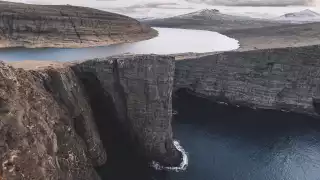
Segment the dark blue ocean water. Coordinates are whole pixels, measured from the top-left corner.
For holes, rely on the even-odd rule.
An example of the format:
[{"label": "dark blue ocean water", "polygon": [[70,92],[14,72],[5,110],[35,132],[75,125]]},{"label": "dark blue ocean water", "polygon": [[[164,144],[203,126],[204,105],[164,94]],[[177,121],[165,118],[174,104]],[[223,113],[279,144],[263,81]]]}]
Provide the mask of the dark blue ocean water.
[{"label": "dark blue ocean water", "polygon": [[[174,108],[179,113],[174,117],[173,128],[175,138],[179,140],[189,155],[189,166],[187,171],[178,173],[174,172],[167,173],[163,172],[159,172],[133,167],[141,170],[136,177],[131,176],[131,180],[137,178],[144,179],[169,180],[320,180],[320,119],[317,119],[297,114],[271,111],[254,110],[221,105],[193,96],[181,90],[174,99]],[[122,168],[121,174],[126,174],[127,170]]]}]

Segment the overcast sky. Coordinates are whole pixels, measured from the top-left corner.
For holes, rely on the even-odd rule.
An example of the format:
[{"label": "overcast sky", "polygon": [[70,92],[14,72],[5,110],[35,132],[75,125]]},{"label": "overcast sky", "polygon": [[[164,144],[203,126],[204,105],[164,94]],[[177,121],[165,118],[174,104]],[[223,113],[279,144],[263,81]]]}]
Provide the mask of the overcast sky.
[{"label": "overcast sky", "polygon": [[105,7],[109,6],[110,7],[123,7],[135,5],[152,4],[156,3],[159,4],[173,3],[180,4],[198,3],[214,5],[235,5],[262,6],[273,5],[271,6],[282,5],[313,5],[320,4],[320,0],[12,0],[10,1],[20,2],[40,4],[67,4],[87,6],[94,7],[101,7],[101,6]]}]

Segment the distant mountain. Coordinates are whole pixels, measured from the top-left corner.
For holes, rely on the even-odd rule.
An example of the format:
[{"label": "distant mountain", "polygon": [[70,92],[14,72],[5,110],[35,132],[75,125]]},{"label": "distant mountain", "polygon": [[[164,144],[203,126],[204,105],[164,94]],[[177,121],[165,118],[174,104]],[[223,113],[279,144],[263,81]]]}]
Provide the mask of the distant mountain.
[{"label": "distant mountain", "polygon": [[215,31],[222,31],[226,30],[239,29],[256,28],[268,26],[274,26],[280,23],[276,21],[272,21],[264,19],[259,19],[243,16],[237,16],[225,14],[221,13],[218,9],[205,9],[189,13],[180,15],[167,18],[146,20],[141,21],[151,26],[164,27],[186,28],[201,29],[205,29]]},{"label": "distant mountain", "polygon": [[307,9],[305,10],[299,12],[289,13],[288,13],[281,16],[275,19],[281,21],[299,22],[311,22],[320,21],[320,14],[311,10]]},{"label": "distant mountain", "polygon": [[193,18],[198,17],[209,18],[209,19],[213,17],[221,14],[219,10],[215,9],[205,9],[201,10],[185,14],[181,15],[175,16],[175,18]]},{"label": "distant mountain", "polygon": [[308,9],[298,12],[292,13],[288,13],[282,16],[283,17],[289,18],[290,17],[300,18],[309,17],[318,17],[319,19],[320,15],[320,14],[315,12]]},{"label": "distant mountain", "polygon": [[225,14],[221,13],[218,9],[203,9],[201,10],[189,13],[176,16],[172,17],[173,18],[191,19],[206,20],[213,20],[211,21],[218,20],[224,20],[224,21],[228,20],[232,20],[243,21],[255,19],[250,17],[244,16],[238,16]]}]

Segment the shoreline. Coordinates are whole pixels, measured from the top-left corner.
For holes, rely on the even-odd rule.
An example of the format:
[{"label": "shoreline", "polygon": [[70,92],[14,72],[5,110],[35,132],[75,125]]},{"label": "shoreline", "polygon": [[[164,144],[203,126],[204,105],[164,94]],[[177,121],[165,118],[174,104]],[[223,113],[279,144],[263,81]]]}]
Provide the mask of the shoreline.
[{"label": "shoreline", "polygon": [[28,44],[24,45],[18,44],[12,44],[12,42],[2,42],[0,45],[0,49],[21,48],[31,49],[44,48],[62,48],[67,49],[84,48],[97,47],[113,45],[127,43],[132,43],[147,40],[154,38],[158,36],[158,32],[154,29],[151,29],[151,31],[147,33],[142,33],[126,35],[129,37],[112,37],[118,40],[106,41],[104,41],[92,43],[78,43],[74,42],[70,43],[60,42],[55,43],[37,44]]},{"label": "shoreline", "polygon": [[162,19],[154,19],[141,21],[146,25],[154,27],[160,27],[175,28],[199,30],[204,30],[216,32],[238,40],[240,44],[240,48],[236,51],[241,51],[257,49],[261,49],[293,47],[316,45],[320,44],[320,22],[291,23],[283,21],[276,21],[265,19],[257,19],[246,16],[238,16],[221,13],[217,11],[205,9],[178,16],[169,17]]},{"label": "shoreline", "polygon": [[[187,52],[185,53],[169,54],[176,57],[176,60],[180,60],[196,58],[218,54],[226,52],[244,52],[258,50],[275,49],[299,47],[308,47],[318,45],[320,45],[320,22],[313,22],[315,23],[297,24],[283,24],[278,26],[257,28],[240,29],[221,31],[214,31],[231,38],[238,40],[239,44],[239,48],[234,50],[226,51],[220,51],[203,53]],[[204,27],[199,26],[197,27],[177,27],[183,29],[198,30],[213,31]],[[290,34],[292,37],[282,35],[284,34]],[[284,28],[279,31],[275,28],[280,28]],[[308,31],[304,32],[305,28]],[[297,35],[302,34],[302,37]],[[161,27],[167,27],[165,26],[158,26]],[[175,26],[170,28],[176,28]]]}]

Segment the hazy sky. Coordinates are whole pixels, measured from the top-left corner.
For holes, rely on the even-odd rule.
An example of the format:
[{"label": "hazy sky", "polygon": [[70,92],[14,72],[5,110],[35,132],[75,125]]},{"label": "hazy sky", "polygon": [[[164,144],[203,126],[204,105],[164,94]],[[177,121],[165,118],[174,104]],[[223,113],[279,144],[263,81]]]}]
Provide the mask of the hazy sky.
[{"label": "hazy sky", "polygon": [[[90,7],[126,15],[137,18],[153,17],[162,18],[183,14],[206,8],[213,9],[218,9],[223,13],[248,16],[258,18],[272,18],[280,16],[286,13],[297,12],[307,8],[320,13],[320,4],[320,0],[11,0],[9,1],[38,4],[67,4]],[[299,6],[281,7],[274,7],[277,6],[281,6],[284,5],[297,5]],[[306,7],[306,5],[312,6],[314,7]],[[319,6],[315,7],[317,3]],[[272,8],[268,6],[274,6]]]},{"label": "hazy sky", "polygon": [[152,3],[162,4],[171,3],[182,4],[197,3],[215,5],[237,5],[260,6],[273,5],[271,6],[280,5],[313,5],[320,4],[320,0],[12,0],[10,1],[20,2],[40,4],[66,4],[79,5],[95,7],[107,6],[114,7],[122,7],[136,5],[148,4]]}]

